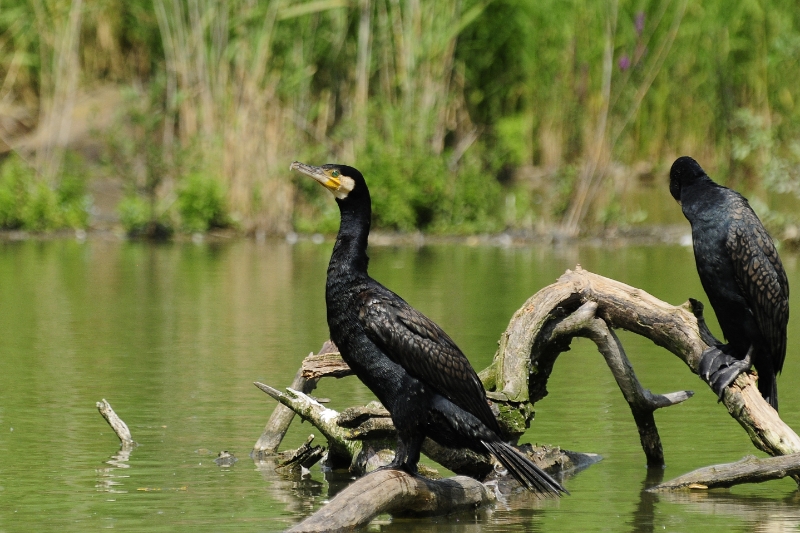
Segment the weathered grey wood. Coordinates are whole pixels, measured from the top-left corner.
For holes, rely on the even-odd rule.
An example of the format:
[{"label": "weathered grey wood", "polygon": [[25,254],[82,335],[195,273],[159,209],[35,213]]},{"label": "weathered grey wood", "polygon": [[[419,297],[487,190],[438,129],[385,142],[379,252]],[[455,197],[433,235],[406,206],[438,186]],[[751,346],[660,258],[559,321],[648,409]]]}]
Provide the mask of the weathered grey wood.
[{"label": "weathered grey wood", "polygon": [[329,459],[334,462],[349,461],[361,450],[361,442],[357,440],[351,440],[347,438],[349,429],[339,427],[336,423],[339,414],[336,410],[329,409],[304,393],[287,388],[285,394],[263,383],[255,382],[254,385],[304,419],[309,421],[322,432],[329,444]]},{"label": "weathered grey wood", "polygon": [[483,484],[469,477],[461,476],[435,481],[396,470],[379,470],[357,480],[337,495],[321,509],[309,518],[289,529],[287,533],[313,533],[349,530],[365,524],[380,513],[424,515],[441,515],[475,508],[492,501],[492,494]]},{"label": "weathered grey wood", "polygon": [[308,355],[303,361],[301,368],[301,372],[304,378],[310,380],[318,380],[323,377],[327,377],[342,378],[353,374],[352,370],[343,360],[338,351]]},{"label": "weathered grey wood", "polygon": [[663,395],[654,394],[642,387],[624,350],[618,337],[606,324],[603,320],[595,317],[598,305],[595,301],[588,301],[574,312],[556,323],[552,329],[545,331],[545,343],[558,343],[565,337],[570,338],[577,336],[587,337],[595,343],[610,369],[624,397],[628,403],[639,432],[642,446],[646,456],[648,466],[663,466],[664,462],[663,450],[653,414],[656,409],[680,403],[693,395],[693,391],[680,391]]},{"label": "weathered grey wood", "polygon": [[391,415],[379,402],[372,402],[366,406],[358,406],[350,407],[341,412],[337,421],[339,426],[349,428],[354,428],[371,418],[386,418],[390,419]]},{"label": "weathered grey wood", "polygon": [[115,412],[109,403],[105,398],[96,403],[97,409],[118,437],[119,438],[123,449],[128,450],[134,448],[137,444],[132,438],[129,428],[125,423]]},{"label": "weathered grey wood", "polygon": [[[253,448],[253,456],[258,459],[262,459],[266,456],[276,453],[295,415],[294,411],[279,403],[275,408],[262,433]],[[319,377],[307,377],[303,375],[303,367],[301,366],[294,378],[290,388],[308,394],[316,388]],[[311,354],[306,358],[323,357],[327,354],[338,354],[338,349],[329,339],[323,345],[318,354]]]},{"label": "weathered grey wood", "polygon": [[[670,305],[639,289],[589,272],[578,267],[573,271],[568,271],[555,283],[537,292],[515,313],[501,339],[493,364],[481,373],[484,383],[492,388],[492,396],[522,405],[533,404],[547,394],[546,384],[555,360],[569,345],[569,339],[548,336],[548,329],[587,302],[597,303],[596,316],[614,328],[623,328],[648,338],[680,358],[696,375],[702,352],[715,342],[702,321],[702,306],[693,299],[681,306]],[[771,455],[782,455],[800,452],[800,438],[763,399],[757,389],[754,375],[746,372],[725,390],[722,402],[731,414],[744,428],[757,448]]]},{"label": "weathered grey wood", "polygon": [[648,489],[651,492],[660,492],[681,489],[702,489],[725,488],[744,483],[758,483],[790,476],[800,475],[800,454],[791,454],[782,456],[763,458],[748,456],[737,462],[704,467],[688,473]]},{"label": "weathered grey wood", "polygon": [[[334,465],[348,465],[353,473],[361,474],[373,467],[386,464],[391,460],[396,442],[394,426],[389,418],[379,417],[365,420],[355,428],[343,428],[338,423],[339,413],[326,407],[305,394],[289,389],[284,393],[264,384],[256,382],[258,388],[292,410],[319,429],[328,442],[329,448],[328,462]],[[424,454],[455,473],[473,476],[482,479],[494,470],[494,463],[491,457],[482,455],[466,450],[448,449],[426,438],[421,449]],[[536,447],[527,455],[542,468],[570,469],[576,466],[593,462],[589,455],[563,451],[559,448]],[[377,464],[372,457],[377,454],[384,456]],[[362,450],[369,453],[367,457],[363,457]],[[370,450],[364,450],[365,444]]]},{"label": "weathered grey wood", "polygon": [[[296,413],[284,405],[278,404],[274,409],[261,435],[255,444],[253,450],[253,454],[258,458],[263,458],[264,456],[276,453]],[[291,385],[292,389],[301,391],[305,393],[309,393],[316,387],[316,381],[311,381],[304,378],[299,368]]]}]

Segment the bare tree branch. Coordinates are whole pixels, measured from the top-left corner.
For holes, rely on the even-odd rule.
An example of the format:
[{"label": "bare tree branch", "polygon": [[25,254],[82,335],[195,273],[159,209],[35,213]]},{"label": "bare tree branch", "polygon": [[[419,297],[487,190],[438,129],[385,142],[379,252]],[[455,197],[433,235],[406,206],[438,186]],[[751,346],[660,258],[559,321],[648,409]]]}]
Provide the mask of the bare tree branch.
[{"label": "bare tree branch", "polygon": [[[702,305],[693,299],[681,306],[670,305],[639,289],[583,270],[579,266],[573,271],[568,271],[555,283],[537,292],[516,312],[502,337],[492,365],[480,375],[493,397],[523,406],[533,404],[547,394],[546,383],[558,355],[569,348],[569,339],[552,335],[558,322],[587,302],[597,303],[596,316],[604,320],[609,327],[626,329],[648,338],[680,358],[695,375],[703,351],[717,342],[706,327],[702,315]],[[754,373],[741,374],[725,391],[722,401],[732,417],[741,424],[757,448],[771,455],[783,455],[800,452],[800,438],[763,399],[757,389]]]},{"label": "bare tree branch", "polygon": [[136,447],[137,443],[132,438],[129,428],[125,423],[115,412],[109,403],[104,398],[101,401],[96,403],[97,409],[113,430],[120,440],[123,449],[128,450]]},{"label": "bare tree branch", "polygon": [[792,476],[800,475],[800,454],[792,454],[782,456],[759,459],[754,456],[748,456],[737,462],[704,467],[688,473],[648,489],[649,492],[660,492],[681,489],[702,489],[725,488],[744,483],[757,483]]},{"label": "bare tree branch", "polygon": [[[254,446],[253,455],[257,458],[262,459],[266,456],[276,453],[281,442],[295,414],[291,409],[283,405],[278,405],[272,414],[260,437]],[[320,376],[305,375],[303,367],[297,373],[291,385],[292,389],[308,394],[316,388]],[[338,348],[330,341],[326,341],[317,355],[311,354],[305,359],[316,357],[324,358],[328,354],[338,354]]]}]

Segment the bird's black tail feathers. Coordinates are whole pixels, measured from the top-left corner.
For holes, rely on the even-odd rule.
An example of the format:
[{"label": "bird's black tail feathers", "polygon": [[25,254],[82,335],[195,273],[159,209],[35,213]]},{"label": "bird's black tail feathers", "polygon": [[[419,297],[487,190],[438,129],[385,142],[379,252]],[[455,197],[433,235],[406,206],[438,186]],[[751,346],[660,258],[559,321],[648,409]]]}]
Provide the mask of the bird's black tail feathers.
[{"label": "bird's black tail feathers", "polygon": [[778,402],[777,381],[774,375],[770,372],[759,372],[757,385],[760,393],[771,406],[778,412]]},{"label": "bird's black tail feathers", "polygon": [[513,477],[529,490],[547,496],[559,497],[561,493],[570,494],[559,483],[537,466],[533,462],[507,443],[500,441],[492,442],[482,441],[483,446],[502,464]]}]

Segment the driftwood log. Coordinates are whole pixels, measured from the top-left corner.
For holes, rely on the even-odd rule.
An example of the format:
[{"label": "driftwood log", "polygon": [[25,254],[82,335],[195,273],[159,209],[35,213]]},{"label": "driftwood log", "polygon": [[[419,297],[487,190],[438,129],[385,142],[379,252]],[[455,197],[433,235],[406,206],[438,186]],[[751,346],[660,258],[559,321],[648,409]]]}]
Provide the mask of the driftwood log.
[{"label": "driftwood log", "polygon": [[130,431],[127,425],[115,412],[107,400],[103,399],[95,404],[97,409],[115,433],[119,439],[123,450],[130,450],[138,445],[133,439]]},{"label": "driftwood log", "polygon": [[[614,330],[621,328],[646,337],[680,358],[694,374],[698,374],[698,365],[703,351],[718,343],[705,325],[701,303],[691,300],[680,306],[670,305],[639,289],[586,271],[579,267],[569,270],[553,284],[537,292],[515,313],[501,339],[492,364],[479,374],[494,405],[505,438],[515,442],[530,425],[535,403],[547,395],[547,382],[558,356],[568,350],[573,337],[591,338],[605,359],[631,410],[648,464],[652,466],[663,464],[663,450],[653,415],[656,409],[678,403],[691,397],[692,391],[681,391],[665,394],[654,394],[640,384]],[[730,414],[744,428],[756,448],[774,456],[800,453],[800,438],[763,399],[757,389],[755,375],[746,372],[726,389],[721,400]],[[339,427],[338,433],[319,427],[320,421],[335,419],[319,404],[309,411],[309,404],[299,391],[289,390],[286,394],[258,383],[260,388],[317,426],[327,438],[333,455],[350,453],[353,460],[364,448],[364,437],[370,435],[369,427],[361,434],[362,446],[344,443],[353,430]],[[329,373],[339,376],[347,375],[347,366],[332,354],[307,361],[299,375],[311,381]],[[366,477],[354,483],[353,490],[368,490]],[[362,524],[376,514],[362,509]],[[430,450],[423,448],[423,452],[445,465],[447,459],[435,457]],[[717,480],[705,479],[695,485],[716,486]],[[386,430],[386,420],[372,423]],[[755,474],[749,480],[763,480],[763,474]],[[303,406],[292,406],[290,401],[302,400]],[[786,475],[797,473],[786,465]],[[395,513],[401,508],[389,506]],[[446,506],[438,512],[448,512]]]},{"label": "driftwood log", "polygon": [[[573,313],[588,301],[596,303],[595,317],[602,319],[610,328],[621,328],[646,337],[680,358],[694,374],[698,374],[698,365],[703,351],[718,342],[709,331],[702,316],[703,305],[693,299],[680,306],[670,305],[637,288],[594,274],[577,267],[574,271],[568,270],[558,281],[535,294],[516,312],[501,338],[499,348],[491,365],[480,374],[485,385],[499,398],[525,405],[534,403],[546,395],[546,384],[557,356],[568,347],[569,338],[554,336],[553,332],[566,315]],[[800,452],[800,438],[762,398],[756,387],[756,380],[751,372],[740,376],[725,392],[722,401],[731,415],[746,431],[757,448],[771,455],[783,455]]]},{"label": "driftwood log", "polygon": [[309,518],[289,529],[287,533],[312,533],[353,529],[369,521],[378,514],[387,513],[400,513],[420,516],[446,514],[475,508],[494,500],[493,494],[481,483],[469,477],[459,476],[443,480],[433,481],[420,476],[412,476],[404,472],[395,470],[381,470],[367,475],[338,494],[320,510]]},{"label": "driftwood log", "polygon": [[[262,383],[255,382],[258,388],[318,428],[329,444],[327,461],[329,466],[346,466],[352,472],[359,475],[375,470],[391,461],[396,440],[396,431],[386,411],[371,407],[354,409],[340,413],[326,407],[307,395],[289,388],[282,392]],[[455,473],[485,479],[494,471],[494,464],[490,458],[467,450],[454,450],[445,448],[426,438],[422,448],[424,454]],[[534,448],[522,447],[521,451],[529,456],[541,468],[563,471],[580,469],[599,460],[598,455],[570,452],[554,447],[543,447]],[[508,483],[516,483],[509,479]]]},{"label": "driftwood log", "polygon": [[[262,459],[277,452],[279,446],[295,415],[294,411],[280,404],[273,412],[261,436],[253,447],[253,458]],[[297,373],[290,387],[307,394],[315,389],[320,376],[305,376],[301,367]],[[338,354],[338,350],[332,342],[326,341],[316,356],[323,356],[329,353],[334,353]],[[308,357],[316,357],[313,353]]]},{"label": "driftwood log", "polygon": [[[637,288],[585,271],[578,266],[574,271],[567,271],[558,281],[535,294],[516,312],[502,337],[492,365],[480,374],[484,384],[493,389],[498,397],[517,401],[523,406],[547,395],[546,384],[556,358],[568,346],[554,341],[550,332],[558,329],[563,314],[573,314],[589,301],[597,304],[595,315],[612,328],[621,328],[646,337],[677,356],[697,375],[701,355],[708,347],[719,343],[709,331],[703,318],[701,303],[692,299],[680,306],[670,305]],[[800,453],[800,437],[784,422],[758,392],[756,375],[750,372],[739,376],[725,391],[721,400],[730,414],[744,429],[757,449],[774,456]],[[658,436],[654,425],[644,431],[635,411],[635,406],[631,405],[649,464],[653,464],[653,456],[643,435],[650,435],[650,443]],[[529,353],[528,359],[519,356],[525,353]],[[620,385],[626,398],[625,386]]]},{"label": "driftwood log", "polygon": [[718,488],[725,488],[744,483],[757,483],[792,476],[800,475],[800,453],[782,456],[763,458],[757,458],[753,456],[748,456],[736,462],[705,467],[693,471],[648,489],[651,492],[661,492],[679,489],[697,489],[704,490]]}]

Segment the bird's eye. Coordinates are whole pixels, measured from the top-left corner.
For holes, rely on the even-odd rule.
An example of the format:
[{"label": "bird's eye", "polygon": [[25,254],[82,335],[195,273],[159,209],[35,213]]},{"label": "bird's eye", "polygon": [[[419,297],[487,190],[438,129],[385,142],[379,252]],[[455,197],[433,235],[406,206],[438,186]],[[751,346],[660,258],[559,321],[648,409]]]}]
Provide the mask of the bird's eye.
[{"label": "bird's eye", "polygon": [[340,173],[338,170],[333,170],[331,174],[332,178],[333,176],[334,178],[339,177]]}]

